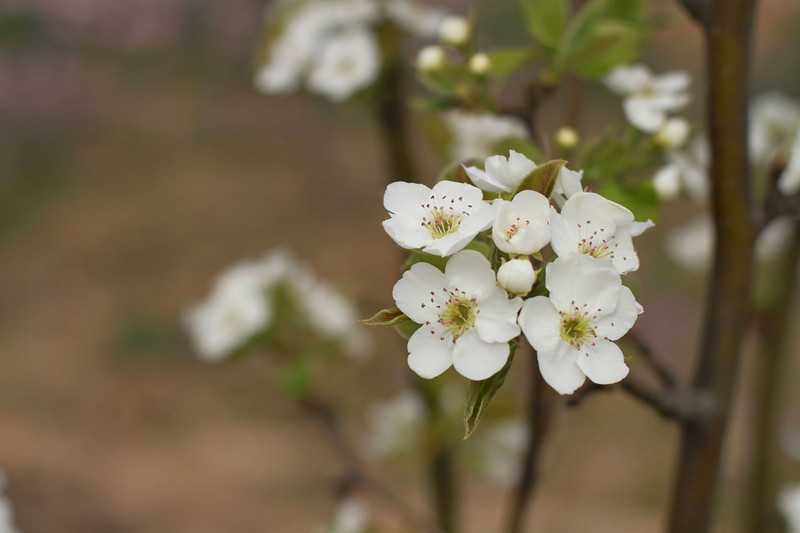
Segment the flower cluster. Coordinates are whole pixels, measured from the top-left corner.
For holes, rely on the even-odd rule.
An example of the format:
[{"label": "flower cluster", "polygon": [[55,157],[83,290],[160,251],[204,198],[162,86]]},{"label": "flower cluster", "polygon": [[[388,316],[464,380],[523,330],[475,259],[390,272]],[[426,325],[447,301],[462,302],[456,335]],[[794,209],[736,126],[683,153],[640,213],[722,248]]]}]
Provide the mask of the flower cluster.
[{"label": "flower cluster", "polygon": [[441,11],[427,8],[407,0],[307,0],[279,4],[268,20],[276,30],[267,32],[271,41],[265,62],[259,67],[256,77],[256,87],[268,94],[293,92],[303,85],[311,91],[337,101],[346,100],[358,91],[367,87],[375,81],[381,69],[382,53],[376,33],[381,23],[390,21],[412,33],[428,36],[437,31],[444,17]]},{"label": "flower cluster", "polygon": [[[588,378],[599,385],[618,382],[629,373],[622,353],[616,343],[633,325],[642,310],[629,289],[622,285],[621,275],[637,270],[640,264],[632,240],[651,226],[653,222],[637,222],[629,209],[581,188],[581,174],[565,168],[562,162],[549,162],[539,166],[521,154],[510,151],[508,156],[494,155],[486,159],[483,168],[469,167],[464,169],[472,184],[442,180],[432,188],[417,183],[395,182],[387,187],[383,203],[391,217],[382,223],[387,233],[400,246],[432,260],[415,262],[394,286],[393,297],[398,310],[419,326],[408,340],[408,366],[422,378],[435,378],[451,367],[474,382],[492,377],[508,363],[511,344],[522,332],[536,350],[543,378],[558,392],[569,395]],[[541,188],[532,185],[549,176],[549,184]],[[445,258],[443,270],[434,265],[436,257]]]},{"label": "flower cluster", "polygon": [[364,355],[369,349],[369,340],[357,325],[357,312],[352,303],[332,287],[316,278],[308,268],[298,262],[287,251],[277,250],[255,260],[241,262],[224,271],[216,281],[208,298],[185,314],[185,322],[197,352],[202,359],[219,362],[245,346],[253,339],[269,330],[276,316],[275,293],[279,288],[286,288],[293,304],[298,308],[310,328],[322,337],[341,341],[349,354],[356,356]]}]

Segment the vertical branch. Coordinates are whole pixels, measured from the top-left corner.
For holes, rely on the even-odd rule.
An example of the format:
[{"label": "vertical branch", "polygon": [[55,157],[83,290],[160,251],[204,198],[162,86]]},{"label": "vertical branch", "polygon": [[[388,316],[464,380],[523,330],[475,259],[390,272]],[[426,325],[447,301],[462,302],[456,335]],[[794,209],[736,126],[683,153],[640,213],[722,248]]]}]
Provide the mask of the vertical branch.
[{"label": "vertical branch", "polygon": [[550,391],[543,379],[537,365],[535,352],[531,349],[531,371],[529,377],[530,396],[528,402],[528,439],[519,478],[513,493],[508,525],[506,529],[507,533],[519,533],[524,530],[525,519],[531,505],[533,493],[540,474],[540,460],[542,448],[550,426],[552,407],[552,399]]},{"label": "vertical branch", "polygon": [[736,381],[744,336],[751,308],[754,229],[747,142],[748,90],[750,43],[756,0],[727,0],[714,2],[705,31],[707,50],[708,89],[707,104],[712,156],[711,174],[712,210],[716,235],[714,267],[711,275],[699,361],[693,381],[698,390],[711,393],[718,410],[706,419],[688,420],[682,424],[682,440],[668,531],[672,533],[704,533],[710,529],[711,513],[720,466],[722,449]]},{"label": "vertical branch", "polygon": [[781,396],[783,382],[782,377],[786,361],[791,352],[791,320],[798,283],[798,267],[800,263],[800,225],[796,224],[793,230],[792,248],[782,255],[778,268],[771,281],[778,289],[774,297],[758,315],[757,328],[761,343],[760,363],[757,394],[755,438],[750,490],[748,500],[749,504],[747,530],[753,533],[773,533],[780,530],[781,520],[776,507],[779,480],[776,459],[779,455],[778,435],[779,431]]}]

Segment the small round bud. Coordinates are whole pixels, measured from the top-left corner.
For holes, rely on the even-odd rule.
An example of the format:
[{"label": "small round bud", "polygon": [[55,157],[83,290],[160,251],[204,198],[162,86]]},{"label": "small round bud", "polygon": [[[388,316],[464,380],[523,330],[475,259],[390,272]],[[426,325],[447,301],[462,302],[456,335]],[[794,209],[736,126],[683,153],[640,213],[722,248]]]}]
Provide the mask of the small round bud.
[{"label": "small round bud", "polygon": [[500,266],[497,275],[497,279],[500,286],[513,295],[524,296],[530,292],[536,280],[537,275],[530,261],[526,259],[512,259]]},{"label": "small round bud", "polygon": [[439,29],[439,38],[444,42],[453,46],[463,46],[469,39],[471,31],[470,23],[464,17],[458,16],[448,16],[443,20]]},{"label": "small round bud", "polygon": [[439,46],[430,45],[421,49],[418,54],[416,63],[419,70],[425,72],[430,72],[442,69],[445,65],[446,57],[444,49]]},{"label": "small round bud", "polygon": [[570,127],[561,127],[556,133],[556,141],[561,148],[565,149],[569,149],[574,148],[578,144],[579,140],[579,135],[576,130]]},{"label": "small round bud", "polygon": [[686,120],[679,118],[668,119],[654,137],[655,142],[666,149],[674,149],[678,148],[684,144],[688,138],[690,130],[689,124]]},{"label": "small round bud", "polygon": [[658,171],[653,179],[653,185],[658,196],[664,200],[671,200],[677,197],[680,191],[681,185],[678,169],[671,166],[668,166]]},{"label": "small round bud", "polygon": [[483,53],[477,53],[472,56],[469,61],[469,69],[473,74],[481,76],[486,74],[491,67],[491,59],[487,54]]}]

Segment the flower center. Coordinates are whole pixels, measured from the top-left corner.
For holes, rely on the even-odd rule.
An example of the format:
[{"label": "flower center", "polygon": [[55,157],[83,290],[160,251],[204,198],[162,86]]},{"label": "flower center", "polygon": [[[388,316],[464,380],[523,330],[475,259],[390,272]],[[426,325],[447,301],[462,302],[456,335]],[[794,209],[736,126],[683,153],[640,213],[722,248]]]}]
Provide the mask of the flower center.
[{"label": "flower center", "polygon": [[530,220],[523,220],[519,217],[517,217],[514,222],[507,227],[505,231],[505,235],[506,239],[510,241],[523,227],[530,224]]},{"label": "flower center", "polygon": [[602,258],[607,256],[611,253],[607,242],[602,242],[596,245],[594,242],[583,239],[579,242],[578,248],[580,253],[596,258]]},{"label": "flower center", "polygon": [[430,212],[430,217],[423,217],[422,225],[426,227],[434,239],[440,239],[457,231],[461,222],[461,216],[451,211],[449,212],[441,207],[433,207]]},{"label": "flower center", "polygon": [[583,344],[587,339],[595,336],[595,331],[593,330],[589,316],[579,311],[576,311],[570,314],[561,313],[561,319],[560,334],[562,339],[576,349],[580,349]]},{"label": "flower center", "polygon": [[476,300],[465,295],[452,291],[439,318],[439,322],[455,340],[456,339],[473,327],[478,312],[478,308]]}]

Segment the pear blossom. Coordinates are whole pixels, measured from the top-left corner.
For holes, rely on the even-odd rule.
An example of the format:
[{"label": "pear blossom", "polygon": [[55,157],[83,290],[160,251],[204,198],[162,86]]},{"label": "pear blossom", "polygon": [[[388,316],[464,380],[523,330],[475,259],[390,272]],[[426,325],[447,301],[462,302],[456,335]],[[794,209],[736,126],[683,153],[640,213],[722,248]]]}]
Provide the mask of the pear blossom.
[{"label": "pear blossom", "polygon": [[529,439],[530,429],[522,420],[512,419],[495,423],[480,434],[480,448],[482,468],[487,477],[492,481],[501,486],[510,486],[517,482],[520,474],[520,462]]},{"label": "pear blossom", "polygon": [[570,394],[582,385],[587,377],[596,384],[611,384],[623,380],[629,372],[622,351],[614,342],[628,332],[643,310],[630,290],[621,284],[620,276],[607,262],[595,261],[583,255],[574,255],[569,258],[560,257],[546,266],[546,285],[550,297],[539,296],[526,300],[519,317],[519,323],[527,339],[536,350],[540,370],[545,381],[561,394]]},{"label": "pear blossom", "polygon": [[784,516],[787,524],[789,533],[800,533],[800,485],[797,485],[784,488],[779,497],[778,505]]},{"label": "pear blossom", "polygon": [[667,119],[667,112],[677,110],[684,107],[689,101],[686,91],[690,82],[689,76],[684,72],[672,72],[657,77],[646,67],[642,65],[616,67],[607,77],[605,83],[609,89],[625,97],[624,108],[627,119],[635,127],[649,133],[655,133],[663,126]]},{"label": "pear blossom", "polygon": [[349,30],[331,38],[321,53],[310,73],[308,81],[309,86],[313,91],[326,96],[335,101],[341,101],[347,99],[356,91],[372,83],[378,73],[380,66],[379,52],[377,43],[372,34],[364,28]]},{"label": "pear blossom", "polygon": [[685,150],[680,151],[676,150],[667,153],[667,164],[657,171],[653,179],[654,186],[660,197],[666,200],[675,198],[681,190],[685,190],[691,199],[698,201],[704,201],[708,196],[709,183],[708,176],[708,170],[710,163],[710,150],[706,138],[698,138]]},{"label": "pear blossom", "polygon": [[508,360],[510,350],[508,342],[521,333],[516,321],[522,302],[520,298],[509,299],[505,291],[497,286],[495,275],[488,260],[477,251],[465,250],[455,255],[447,262],[444,273],[429,263],[415,263],[394,286],[393,297],[398,308],[413,321],[421,325],[408,340],[408,363],[410,368],[421,377],[431,379],[441,374],[452,366],[462,375],[471,380],[484,380],[501,370]]},{"label": "pear blossom", "polygon": [[340,502],[337,508],[333,519],[330,525],[318,532],[321,533],[367,533],[369,530],[369,513],[365,504],[360,500],[353,497],[347,497]]},{"label": "pear blossom", "polygon": [[583,191],[582,179],[583,175],[583,171],[574,171],[569,169],[564,165],[560,170],[550,196],[553,201],[561,208],[568,199],[575,194]]},{"label": "pear blossom", "polygon": [[474,167],[465,167],[465,172],[473,183],[482,190],[489,192],[514,192],[525,178],[536,168],[535,163],[522,154],[510,149],[508,157],[500,155],[489,156],[485,161],[484,170]]},{"label": "pear blossom", "polygon": [[468,20],[461,16],[450,15],[446,17],[442,22],[439,31],[439,36],[442,41],[453,46],[462,46],[468,41],[471,31],[471,26]]},{"label": "pear blossom", "polygon": [[370,432],[368,442],[368,448],[372,455],[379,456],[387,456],[412,449],[417,441],[425,415],[425,406],[419,395],[415,392],[408,390],[391,399],[376,406],[370,411]]},{"label": "pear blossom", "polygon": [[552,248],[561,259],[581,255],[609,261],[618,273],[623,274],[637,270],[639,266],[638,256],[633,246],[632,238],[639,235],[654,224],[650,221],[644,222],[636,222],[630,210],[595,193],[581,192],[573,195],[565,203],[560,214],[553,210],[551,216]]},{"label": "pear blossom", "polygon": [[768,164],[779,152],[784,151],[789,147],[800,129],[800,104],[780,93],[774,92],[769,92],[755,98],[751,107],[749,138],[750,142],[750,150],[753,160],[760,164]]},{"label": "pear blossom", "polygon": [[550,205],[548,199],[539,192],[528,190],[517,193],[511,201],[507,201],[499,199],[494,202],[496,209],[496,216],[492,230],[492,237],[497,248],[506,253],[517,255],[530,255],[539,251],[550,242]]},{"label": "pear blossom", "polygon": [[446,55],[444,50],[442,47],[435,45],[430,45],[421,49],[418,54],[416,63],[419,70],[423,72],[432,72],[442,69],[446,63]]},{"label": "pear blossom", "polygon": [[6,482],[5,475],[0,471],[0,533],[18,533],[19,530],[14,526],[14,512],[10,501],[1,493],[4,491]]},{"label": "pear blossom", "polygon": [[537,273],[528,259],[512,259],[502,264],[498,270],[497,274],[498,284],[508,292],[513,295],[524,296],[530,292],[537,277]]},{"label": "pear blossom", "polygon": [[400,246],[407,249],[421,249],[425,252],[443,257],[450,255],[462,249],[480,232],[489,228],[494,218],[494,207],[483,200],[482,193],[479,189],[471,185],[449,181],[440,181],[431,189],[424,185],[404,182],[394,182],[387,187],[384,197],[384,205],[391,217],[383,222],[383,226],[388,235]]},{"label": "pear blossom", "polygon": [[495,153],[495,146],[502,141],[515,138],[524,139],[530,137],[523,121],[513,117],[504,117],[488,113],[476,113],[454,110],[445,114],[445,120],[452,133],[453,139],[451,148],[452,156],[455,160],[464,161],[471,159],[483,158]]}]

